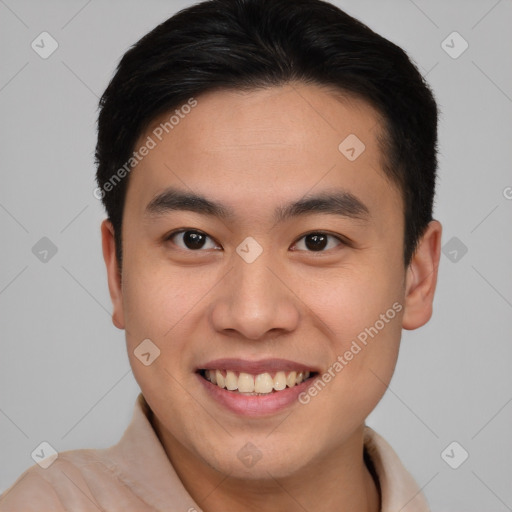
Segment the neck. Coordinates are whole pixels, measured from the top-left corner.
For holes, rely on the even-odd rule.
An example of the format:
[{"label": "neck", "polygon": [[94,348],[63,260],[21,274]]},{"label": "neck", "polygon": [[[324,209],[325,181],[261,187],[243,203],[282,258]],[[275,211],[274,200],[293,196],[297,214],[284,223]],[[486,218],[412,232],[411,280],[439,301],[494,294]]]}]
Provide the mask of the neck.
[{"label": "neck", "polygon": [[283,478],[274,478],[268,471],[268,478],[258,479],[243,479],[224,474],[209,465],[188,450],[163,428],[154,417],[154,428],[163,445],[168,457],[185,488],[204,512],[221,512],[227,510],[237,510],[241,512],[282,512],[302,510],[314,510],[318,512],[380,512],[380,498],[378,488],[363,458],[363,425],[354,435],[346,445],[323,456]]}]

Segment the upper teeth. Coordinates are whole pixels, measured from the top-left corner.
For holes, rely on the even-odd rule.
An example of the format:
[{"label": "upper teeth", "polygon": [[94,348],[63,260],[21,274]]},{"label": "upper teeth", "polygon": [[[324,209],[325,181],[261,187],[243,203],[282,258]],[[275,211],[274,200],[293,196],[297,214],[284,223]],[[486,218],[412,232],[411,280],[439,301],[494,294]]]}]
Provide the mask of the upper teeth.
[{"label": "upper teeth", "polygon": [[256,375],[243,372],[238,373],[230,370],[225,371],[219,370],[205,370],[205,375],[206,379],[222,388],[226,388],[233,391],[237,390],[244,393],[270,393],[274,390],[279,391],[287,387],[292,387],[310,377],[310,371],[300,372],[293,371],[289,372],[277,371],[273,377],[267,372]]}]

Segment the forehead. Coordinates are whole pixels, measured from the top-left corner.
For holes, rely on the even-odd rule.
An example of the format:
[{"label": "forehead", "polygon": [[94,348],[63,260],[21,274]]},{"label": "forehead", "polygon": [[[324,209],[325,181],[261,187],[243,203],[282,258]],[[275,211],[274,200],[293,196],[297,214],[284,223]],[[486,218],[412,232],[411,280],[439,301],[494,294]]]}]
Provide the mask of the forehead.
[{"label": "forehead", "polygon": [[136,149],[151,137],[154,146],[133,171],[129,183],[127,200],[140,211],[158,194],[171,185],[218,200],[234,207],[253,207],[252,214],[264,213],[273,201],[295,200],[307,194],[341,187],[371,203],[401,209],[399,193],[387,180],[382,170],[383,155],[378,140],[381,128],[378,114],[367,102],[351,97],[339,95],[318,86],[294,84],[245,92],[225,90],[207,93],[195,98],[197,105],[190,109],[177,108],[155,119],[136,144]]}]

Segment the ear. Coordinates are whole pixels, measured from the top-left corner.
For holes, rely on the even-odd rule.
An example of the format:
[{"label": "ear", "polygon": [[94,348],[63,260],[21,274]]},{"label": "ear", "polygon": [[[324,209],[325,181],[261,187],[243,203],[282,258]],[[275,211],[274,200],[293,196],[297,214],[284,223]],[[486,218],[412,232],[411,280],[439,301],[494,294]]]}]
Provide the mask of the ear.
[{"label": "ear", "polygon": [[428,322],[432,315],[432,307],[437,280],[441,248],[441,242],[442,226],[438,221],[434,220],[429,223],[422,237],[407,269],[405,288],[405,305],[402,325],[404,329],[412,330],[420,327]]},{"label": "ear", "polygon": [[113,306],[113,310],[112,319],[113,323],[118,329],[125,329],[122,299],[121,275],[116,256],[114,230],[111,222],[106,218],[101,225],[103,257],[105,262],[107,273],[109,290]]}]

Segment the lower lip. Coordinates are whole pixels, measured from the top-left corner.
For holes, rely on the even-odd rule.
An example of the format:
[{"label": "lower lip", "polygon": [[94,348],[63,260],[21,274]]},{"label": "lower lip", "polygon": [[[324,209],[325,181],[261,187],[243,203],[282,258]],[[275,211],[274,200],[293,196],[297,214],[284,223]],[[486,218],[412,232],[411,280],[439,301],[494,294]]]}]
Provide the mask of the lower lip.
[{"label": "lower lip", "polygon": [[294,403],[298,403],[298,396],[310,386],[314,378],[311,378],[293,387],[263,395],[244,395],[240,393],[223,389],[207,380],[200,375],[196,374],[198,378],[210,396],[227,409],[239,415],[250,417],[255,417],[269,415],[280,411]]}]

